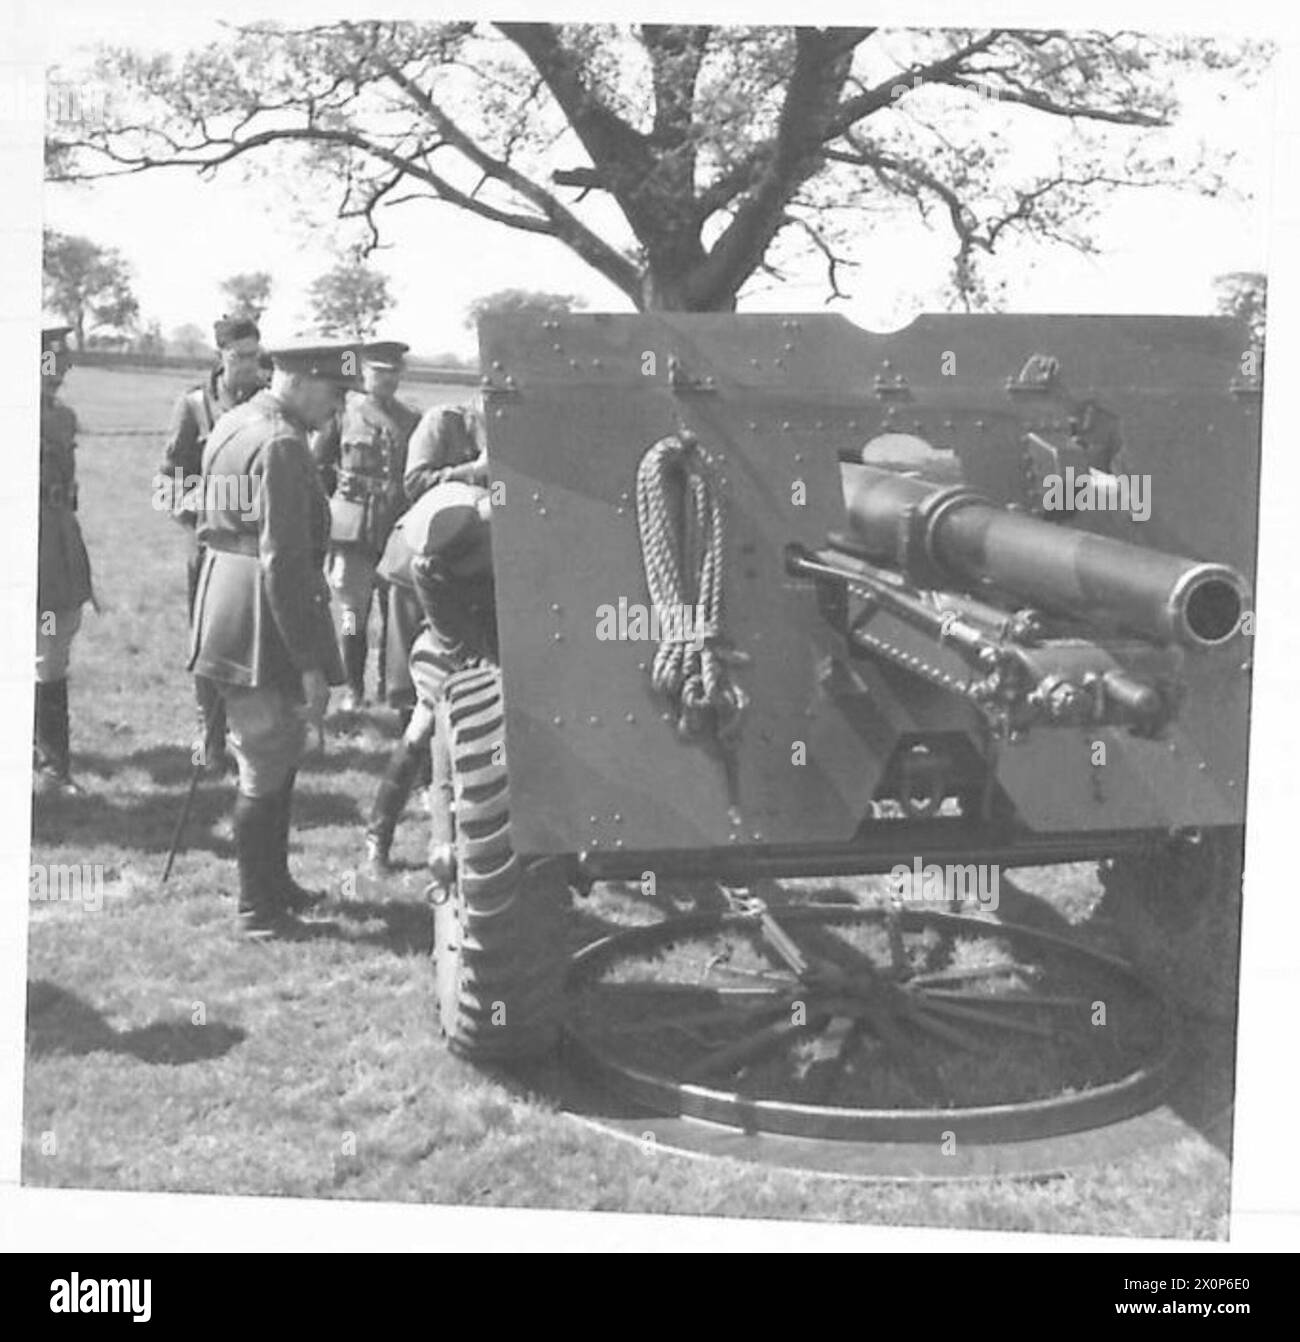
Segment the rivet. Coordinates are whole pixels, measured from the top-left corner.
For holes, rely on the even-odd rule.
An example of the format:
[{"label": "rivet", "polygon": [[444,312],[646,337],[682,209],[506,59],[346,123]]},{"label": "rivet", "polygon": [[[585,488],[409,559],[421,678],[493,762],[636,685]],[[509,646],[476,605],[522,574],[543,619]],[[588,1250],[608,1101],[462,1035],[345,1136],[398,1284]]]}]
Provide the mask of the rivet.
[{"label": "rivet", "polygon": [[557,603],[551,603],[550,608],[552,612],[556,614],[560,613],[561,609],[560,605]]},{"label": "rivet", "polygon": [[795,462],[798,463],[803,461],[803,453],[795,453],[794,458]]},{"label": "rivet", "polygon": [[590,725],[599,725],[600,720],[597,715],[591,715],[588,719]]},{"label": "rivet", "polygon": [[981,419],[977,419],[975,422],[975,428],[982,430],[985,428],[985,421]]},{"label": "rivet", "polygon": [[615,848],[622,848],[624,845],[624,840],[621,838],[617,838],[615,841]]},{"label": "rivet", "polygon": [[660,714],[662,720],[667,722],[672,720],[672,716],[670,712],[665,711]]},{"label": "rivet", "polygon": [[792,429],[792,425],[790,421],[783,421],[782,426],[782,430],[785,432],[790,432]]},{"label": "rivet", "polygon": [[563,721],[562,717],[558,716],[554,716],[552,719],[553,725],[558,726],[563,726]]},{"label": "rivet", "polygon": [[598,358],[592,359],[592,368],[602,368],[602,360]]},{"label": "rivet", "polygon": [[589,821],[591,824],[595,824],[599,823],[599,817],[595,815],[589,816]]},{"label": "rivet", "polygon": [[558,343],[553,343],[552,347],[553,351],[558,353],[562,353],[562,346]]},{"label": "rivet", "polygon": [[637,664],[637,669],[641,672],[645,672],[648,668],[648,664],[643,661]]},{"label": "rivet", "polygon": [[762,832],[757,830],[753,831],[751,836],[753,840],[757,841],[761,841],[763,837]]},{"label": "rivet", "polygon": [[750,421],[748,426],[751,431],[758,431],[758,426],[757,422]]},{"label": "rivet", "polygon": [[625,721],[629,723],[634,723],[636,720],[635,715],[631,713],[627,713],[625,716]]},{"label": "rivet", "polygon": [[558,642],[563,641],[563,633],[560,631],[555,631],[553,634],[553,641]]},{"label": "rivet", "polygon": [[540,492],[533,491],[532,496],[532,501],[539,502],[541,498]]},{"label": "rivet", "polygon": [[545,507],[538,507],[538,515],[543,517],[547,515],[547,511]]},{"label": "rivet", "polygon": [[622,823],[623,819],[622,813],[613,813],[612,818],[615,823]]},{"label": "rivet", "polygon": [[1228,779],[1226,784],[1229,789],[1234,789],[1236,786],[1236,780],[1232,779]]},{"label": "rivet", "polygon": [[494,369],[499,370],[503,370],[503,363],[499,360],[494,360],[492,365]]}]

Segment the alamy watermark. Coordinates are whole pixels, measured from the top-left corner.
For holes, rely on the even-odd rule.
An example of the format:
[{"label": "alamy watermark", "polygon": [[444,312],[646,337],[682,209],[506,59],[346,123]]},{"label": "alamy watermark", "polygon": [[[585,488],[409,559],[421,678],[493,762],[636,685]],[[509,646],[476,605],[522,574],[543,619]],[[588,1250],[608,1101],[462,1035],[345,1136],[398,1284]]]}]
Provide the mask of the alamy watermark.
[{"label": "alamy watermark", "polygon": [[1147,475],[1114,475],[1094,470],[1075,471],[1074,466],[1067,466],[1064,473],[1050,473],[1043,476],[1043,511],[1111,511],[1126,512],[1136,521],[1147,521],[1151,512],[1151,477]]},{"label": "alamy watermark", "polygon": [[32,863],[29,870],[29,901],[35,902],[79,903],[87,912],[98,912],[103,905],[104,870],[102,864],[52,864]]},{"label": "alamy watermark", "polygon": [[694,604],[650,605],[630,602],[622,596],[615,605],[605,603],[597,607],[596,639],[600,641],[666,642],[681,643],[696,651],[703,647],[708,631],[703,606]]},{"label": "alamy watermark", "polygon": [[918,855],[910,867],[904,864],[894,866],[886,879],[890,896],[900,902],[976,904],[982,912],[996,912],[1000,901],[1000,874],[998,866],[985,864],[924,864]]},{"label": "alamy watermark", "polygon": [[102,81],[33,77],[12,71],[8,76],[0,80],[0,122],[33,122],[55,128],[71,126],[102,126],[107,122],[108,86]]},{"label": "alamy watermark", "polygon": [[247,474],[187,475],[178,468],[169,475],[161,473],[154,476],[152,506],[157,511],[220,512],[235,513],[248,522],[260,517],[260,489],[257,482]]}]

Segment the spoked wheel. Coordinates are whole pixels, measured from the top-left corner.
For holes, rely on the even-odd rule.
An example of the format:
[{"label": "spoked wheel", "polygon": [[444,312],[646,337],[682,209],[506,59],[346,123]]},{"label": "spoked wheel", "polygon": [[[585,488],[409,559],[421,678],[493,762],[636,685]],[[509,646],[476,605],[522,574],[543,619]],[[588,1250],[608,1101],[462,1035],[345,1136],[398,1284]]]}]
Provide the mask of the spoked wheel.
[{"label": "spoked wheel", "polygon": [[1015,1141],[1050,1136],[1110,1123],[1151,1108],[1174,1080],[1179,1049],[1177,1016],[1122,962],[1046,932],[915,907],[874,908],[837,904],[790,905],[674,918],[611,935],[578,953],[570,979],[569,1042],[578,1060],[608,1087],[658,1113],[696,1118],[756,1132],[863,1141]]},{"label": "spoked wheel", "polygon": [[1103,865],[1100,872],[1104,891],[1103,909],[1114,917],[1127,951],[1136,965],[1187,1011],[1219,1021],[1232,1021],[1237,1005],[1244,833],[1240,827],[1224,827],[1173,838],[1144,852],[1116,857]]},{"label": "spoked wheel", "polygon": [[524,867],[511,842],[509,782],[504,749],[504,710],[499,669],[489,668],[459,673],[448,680],[439,705],[434,769],[435,837],[445,840],[454,854],[454,876],[433,889],[435,908],[434,950],[440,1022],[451,1050],[466,1059],[485,1062],[539,1057],[554,1048],[560,1026],[566,968],[565,921],[568,893],[564,883]]}]

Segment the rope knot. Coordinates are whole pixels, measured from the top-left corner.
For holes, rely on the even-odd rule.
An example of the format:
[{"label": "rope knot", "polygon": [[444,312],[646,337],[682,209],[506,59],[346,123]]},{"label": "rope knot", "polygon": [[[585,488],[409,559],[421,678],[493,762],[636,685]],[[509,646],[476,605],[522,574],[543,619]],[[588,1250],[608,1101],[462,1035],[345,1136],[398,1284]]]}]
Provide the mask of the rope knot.
[{"label": "rope knot", "polygon": [[685,736],[699,736],[710,730],[719,738],[735,734],[746,697],[730,683],[727,663],[737,660],[723,651],[722,578],[725,549],[725,515],[712,459],[688,430],[662,438],[645,453],[637,470],[636,501],[644,571],[651,599],[657,609],[680,613],[683,618],[667,621],[654,661],[652,683],[675,707],[679,730]]}]

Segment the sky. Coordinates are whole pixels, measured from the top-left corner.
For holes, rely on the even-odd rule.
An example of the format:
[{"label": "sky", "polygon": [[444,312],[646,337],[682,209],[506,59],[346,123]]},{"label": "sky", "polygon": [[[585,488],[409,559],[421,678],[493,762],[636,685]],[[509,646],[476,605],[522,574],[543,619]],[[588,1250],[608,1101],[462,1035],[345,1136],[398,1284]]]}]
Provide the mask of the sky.
[{"label": "sky", "polygon": [[[207,327],[222,308],[219,280],[241,271],[270,270],[276,283],[263,334],[271,342],[310,332],[306,287],[335,262],[339,231],[306,225],[291,206],[289,184],[260,176],[247,181],[237,166],[206,182],[182,168],[87,186],[51,185],[45,193],[45,224],[62,231],[83,234],[122,252],[132,266],[144,321],[157,320],[166,333],[187,322]],[[1237,150],[1233,184],[1255,199],[1207,199],[1166,191],[1120,193],[1108,202],[1095,231],[1101,254],[1087,258],[1062,248],[1007,251],[990,271],[1007,282],[1007,307],[1021,311],[1202,313],[1213,310],[1213,276],[1229,271],[1266,269],[1266,201],[1274,91],[1267,77],[1255,88],[1194,97],[1178,130],[1188,143],[1204,138]],[[371,259],[390,279],[399,302],[383,321],[384,334],[408,340],[417,355],[474,354],[474,336],[464,321],[467,306],[477,297],[503,287],[539,288],[574,294],[591,310],[629,311],[624,295],[555,241],[494,226],[441,203],[418,201],[385,212],[385,249]],[[885,224],[868,217],[856,255],[861,264],[843,281],[852,298],[832,306],[860,325],[880,330],[901,327],[919,311],[938,306],[952,247],[951,236],[908,220]],[[48,60],[66,68],[102,41],[149,50],[183,50],[219,34],[214,22],[183,10],[162,23],[150,10],[107,14],[75,5],[50,10]],[[812,256],[783,283],[745,299],[742,311],[824,311],[824,264]]]}]

